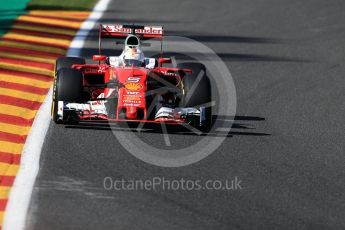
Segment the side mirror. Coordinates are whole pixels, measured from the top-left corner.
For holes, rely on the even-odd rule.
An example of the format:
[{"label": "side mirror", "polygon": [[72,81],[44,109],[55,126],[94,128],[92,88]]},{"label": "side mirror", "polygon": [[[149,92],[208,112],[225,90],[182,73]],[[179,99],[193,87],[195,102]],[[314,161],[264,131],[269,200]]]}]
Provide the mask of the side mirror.
[{"label": "side mirror", "polygon": [[103,55],[93,55],[93,61],[106,61],[106,59],[107,57]]},{"label": "side mirror", "polygon": [[159,58],[158,61],[160,67],[161,67],[163,63],[172,63],[172,62],[171,58]]}]

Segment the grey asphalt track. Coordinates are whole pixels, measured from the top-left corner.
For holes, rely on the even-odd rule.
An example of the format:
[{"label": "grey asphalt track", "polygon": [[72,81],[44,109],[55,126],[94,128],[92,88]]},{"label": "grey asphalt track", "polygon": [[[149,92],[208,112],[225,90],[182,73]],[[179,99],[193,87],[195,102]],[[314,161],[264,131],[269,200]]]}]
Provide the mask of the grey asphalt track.
[{"label": "grey asphalt track", "polygon": [[[42,152],[39,172],[32,197],[27,223],[27,229],[227,229],[345,229],[345,175],[344,158],[345,70],[344,66],[345,56],[345,0],[274,0],[164,1],[153,0],[139,1],[113,1],[101,21],[107,22],[164,24],[167,34],[187,36],[204,43],[218,53],[230,70],[237,90],[237,115],[232,129],[225,141],[212,155],[193,165],[177,168],[165,168],[149,165],[133,157],[119,144],[110,130],[106,128],[91,129],[73,128],[51,123]],[[242,189],[224,191],[206,190],[178,191],[158,189],[154,191],[142,190],[132,191],[104,189],[103,180],[108,176],[117,179],[149,180],[156,177],[174,180],[230,180],[236,177],[241,181]],[[190,135],[171,134],[171,141],[176,147],[191,143],[202,137]],[[82,54],[88,56],[95,50],[97,37],[95,30],[90,36]],[[158,133],[138,133],[142,138],[160,143],[164,138]]]}]

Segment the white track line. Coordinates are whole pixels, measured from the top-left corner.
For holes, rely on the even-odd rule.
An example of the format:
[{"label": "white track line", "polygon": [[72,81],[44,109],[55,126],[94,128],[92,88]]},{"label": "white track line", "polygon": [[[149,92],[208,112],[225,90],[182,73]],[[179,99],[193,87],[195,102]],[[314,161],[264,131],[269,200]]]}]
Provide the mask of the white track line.
[{"label": "white track line", "polygon": [[[22,230],[25,228],[27,212],[28,210],[35,181],[39,170],[39,161],[46,134],[51,120],[50,115],[52,96],[52,88],[51,88],[44,102],[38,111],[23,149],[20,166],[10,193],[8,202],[5,213],[3,224],[3,230]],[[88,19],[83,24],[72,42],[67,54],[69,56],[79,56],[81,48],[83,47],[88,34],[91,31],[103,14],[111,0],[100,0],[94,8]]]},{"label": "white track line", "polygon": [[82,25],[80,29],[77,33],[74,39],[71,44],[69,49],[67,53],[67,56],[80,56],[80,52],[84,45],[85,41],[86,38],[89,33],[94,27],[99,19],[101,18],[108,6],[111,0],[100,0],[93,10],[93,11],[89,17]]}]

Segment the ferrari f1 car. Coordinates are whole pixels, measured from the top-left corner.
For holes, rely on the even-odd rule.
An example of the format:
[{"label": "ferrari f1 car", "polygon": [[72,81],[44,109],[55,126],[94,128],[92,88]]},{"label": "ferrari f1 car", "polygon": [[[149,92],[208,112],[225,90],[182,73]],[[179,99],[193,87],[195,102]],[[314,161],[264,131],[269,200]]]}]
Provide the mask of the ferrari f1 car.
[{"label": "ferrari f1 car", "polygon": [[[86,64],[85,59],[78,57],[61,57],[56,60],[54,88],[52,107],[52,120],[57,123],[66,123],[90,120],[104,120],[118,122],[145,122],[173,124],[187,124],[197,128],[204,129],[210,128],[212,116],[210,104],[211,100],[211,91],[210,82],[206,74],[205,66],[199,63],[181,63],[174,67],[168,64],[173,62],[170,58],[151,58],[145,57],[141,48],[142,40],[153,38],[163,39],[163,27],[157,26],[117,25],[101,25],[99,32],[99,53],[93,56],[94,64]],[[124,47],[120,56],[107,56],[101,55],[101,43],[103,38],[111,38],[124,39]]]}]

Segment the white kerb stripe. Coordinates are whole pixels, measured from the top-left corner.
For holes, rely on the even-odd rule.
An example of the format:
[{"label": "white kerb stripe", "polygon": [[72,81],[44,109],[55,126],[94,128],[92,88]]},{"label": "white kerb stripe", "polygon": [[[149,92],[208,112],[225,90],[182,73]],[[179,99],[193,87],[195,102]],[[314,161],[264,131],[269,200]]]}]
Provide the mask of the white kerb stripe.
[{"label": "white kerb stripe", "polygon": [[82,24],[81,28],[77,33],[74,39],[71,44],[69,49],[67,53],[67,56],[76,56],[76,57],[80,56],[80,51],[83,46],[84,46],[85,40],[91,30],[93,29],[97,22],[102,16],[104,12],[107,8],[111,0],[100,0],[93,10],[88,19]]}]

